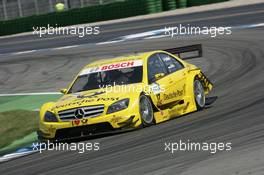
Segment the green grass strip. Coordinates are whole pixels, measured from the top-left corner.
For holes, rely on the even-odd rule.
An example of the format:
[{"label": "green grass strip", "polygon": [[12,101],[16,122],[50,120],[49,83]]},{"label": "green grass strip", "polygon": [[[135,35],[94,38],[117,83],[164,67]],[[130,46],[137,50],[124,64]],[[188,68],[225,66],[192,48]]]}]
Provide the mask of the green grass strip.
[{"label": "green grass strip", "polygon": [[0,124],[1,122],[0,129],[1,136],[0,139],[0,149],[9,145],[15,141],[24,137],[36,131],[38,127],[37,114],[38,113],[33,111],[19,110],[16,110],[12,111],[0,112]]},{"label": "green grass strip", "polygon": [[56,101],[59,97],[63,96],[59,94],[52,94],[50,95],[28,95],[10,96],[1,96],[0,99],[0,112],[14,110],[21,109],[28,110],[32,110],[39,109],[43,103],[45,103],[51,101]]},{"label": "green grass strip", "polygon": [[14,141],[9,145],[0,149],[0,155],[4,155],[8,153],[12,152],[18,149],[19,148],[27,146],[30,146],[32,143],[37,141],[38,140],[37,135],[37,133],[35,132],[33,132],[20,139]]}]

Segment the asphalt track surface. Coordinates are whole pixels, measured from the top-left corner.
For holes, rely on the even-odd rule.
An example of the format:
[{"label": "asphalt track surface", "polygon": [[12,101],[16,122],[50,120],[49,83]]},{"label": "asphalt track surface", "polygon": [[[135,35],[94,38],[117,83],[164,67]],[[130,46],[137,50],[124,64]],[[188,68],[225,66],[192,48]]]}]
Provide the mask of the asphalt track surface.
[{"label": "asphalt track surface", "polygon": [[[52,91],[66,86],[83,65],[95,59],[138,51],[168,48],[192,44],[203,43],[204,56],[190,61],[203,69],[206,74],[216,86],[210,96],[218,95],[218,99],[210,108],[154,126],[130,132],[86,141],[100,143],[100,151],[92,151],[81,154],[73,151],[46,151],[40,154],[38,153],[0,164],[0,174],[127,174],[175,174],[188,175],[253,174],[264,175],[264,139],[264,87],[264,52],[263,48],[264,40],[264,32],[262,27],[249,29],[237,30],[233,31],[232,35],[214,38],[200,36],[190,37],[166,38],[151,40],[145,40],[96,46],[92,45],[46,53],[11,56],[0,56],[0,93]],[[164,142],[179,142],[179,140],[197,142],[232,142],[232,151],[220,151],[214,154],[204,151],[178,151],[173,154],[165,150]],[[245,16],[225,17],[215,20],[215,25],[224,24],[228,25],[238,18],[237,24],[245,24],[253,21],[262,23],[264,14],[259,13],[254,15]],[[246,8],[251,12],[259,8],[263,9],[263,5]],[[187,15],[186,20],[195,19],[195,16]],[[14,46],[13,50],[20,50]],[[227,14],[223,10],[221,14]],[[144,25],[148,25],[147,20]],[[124,34],[119,31],[119,35]]]}]

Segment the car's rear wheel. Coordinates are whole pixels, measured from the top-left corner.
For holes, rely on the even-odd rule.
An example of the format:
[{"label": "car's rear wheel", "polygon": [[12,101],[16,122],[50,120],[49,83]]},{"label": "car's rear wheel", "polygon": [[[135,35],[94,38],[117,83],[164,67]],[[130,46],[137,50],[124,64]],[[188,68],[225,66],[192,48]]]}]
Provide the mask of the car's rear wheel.
[{"label": "car's rear wheel", "polygon": [[153,124],[154,122],[154,115],[152,105],[150,99],[146,96],[145,95],[141,95],[139,101],[139,106],[140,110],[139,110],[142,122],[143,127],[144,126],[148,126]]},{"label": "car's rear wheel", "polygon": [[196,104],[198,110],[203,109],[205,106],[205,95],[204,88],[200,80],[196,78],[194,81],[194,96]]}]

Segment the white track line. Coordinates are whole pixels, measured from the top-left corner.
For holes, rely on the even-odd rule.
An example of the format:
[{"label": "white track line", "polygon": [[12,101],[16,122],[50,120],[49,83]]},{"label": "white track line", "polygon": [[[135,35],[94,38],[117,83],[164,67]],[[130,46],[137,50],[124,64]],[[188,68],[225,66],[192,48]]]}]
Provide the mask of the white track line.
[{"label": "white track line", "polygon": [[109,41],[96,43],[95,45],[99,45],[110,44],[122,42],[126,41],[124,40],[115,40],[113,41]]},{"label": "white track line", "polygon": [[[166,29],[165,31],[165,28],[163,29],[154,30],[140,33],[139,33],[127,35],[119,37],[117,38],[123,38],[120,40],[121,39],[109,41],[98,43],[96,43],[96,45],[105,44],[110,44],[119,42],[128,41],[132,39],[145,39],[143,40],[155,39],[159,38],[168,37],[168,35],[165,35]],[[237,26],[229,26],[233,29],[241,29],[250,28],[263,27],[264,25],[264,23],[258,23],[254,24],[250,24]],[[185,35],[189,35],[191,34],[187,34]]]},{"label": "white track line", "polygon": [[167,35],[158,35],[156,36],[152,36],[144,38],[144,39],[148,40],[149,39],[155,39],[167,37],[171,37]]},{"label": "white track line", "polygon": [[73,45],[71,46],[67,46],[61,47],[53,48],[50,50],[57,50],[68,49],[78,47],[82,45]]},{"label": "white track line", "polygon": [[121,37],[124,38],[126,40],[140,38],[152,36],[156,34],[157,32],[161,31],[162,33],[161,29],[157,29],[159,30],[155,30],[141,33],[134,34],[128,35]]},{"label": "white track line", "polygon": [[11,54],[15,55],[26,54],[36,52],[38,50],[27,50],[29,51],[24,51],[12,53]]},{"label": "white track line", "polygon": [[[166,30],[162,29],[157,29],[159,30],[154,30],[140,33],[132,34],[119,37],[120,38],[124,38],[122,39],[115,40],[102,42],[97,43],[93,43],[96,45],[100,45],[117,43],[127,41],[131,39],[143,38],[144,39],[150,39],[161,38],[165,36],[159,36],[164,34],[159,33]],[[250,28],[263,27],[264,25],[264,23],[257,23],[255,24],[249,24],[237,26],[231,26],[233,30],[234,29],[239,29]],[[7,53],[9,54],[16,55],[32,53],[38,51],[42,51],[47,49],[40,49],[38,50],[32,50],[17,52],[11,53]],[[70,46],[66,46],[62,47],[52,48],[49,50],[58,50],[74,48],[82,46],[83,45],[72,45]],[[0,55],[4,55],[5,54],[0,54]],[[82,44],[85,45],[87,44]]]},{"label": "white track line", "polygon": [[0,162],[3,162],[8,161],[12,159],[24,156],[37,152],[37,150],[34,150],[25,152],[18,153],[14,153],[8,154],[2,157],[0,157]]},{"label": "white track line", "polygon": [[238,29],[251,28],[263,27],[264,25],[264,23],[258,23],[256,24],[249,24],[247,25],[235,26],[231,28]]}]

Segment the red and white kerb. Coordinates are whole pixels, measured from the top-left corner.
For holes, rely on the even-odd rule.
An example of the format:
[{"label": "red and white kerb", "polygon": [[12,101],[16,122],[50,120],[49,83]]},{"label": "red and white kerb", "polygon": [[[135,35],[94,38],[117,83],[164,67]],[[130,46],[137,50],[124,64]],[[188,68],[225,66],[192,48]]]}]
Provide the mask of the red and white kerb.
[{"label": "red and white kerb", "polygon": [[85,69],[81,71],[80,76],[83,75],[99,72],[113,70],[117,69],[121,69],[125,68],[141,66],[143,65],[143,61],[141,60],[133,60],[129,61],[125,61],[123,62],[113,63],[109,64],[96,67],[93,67]]}]

